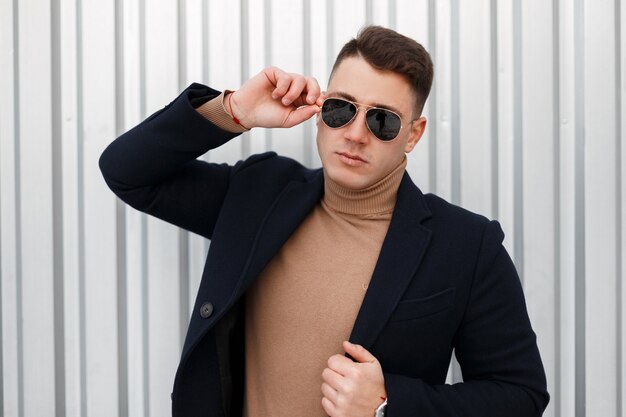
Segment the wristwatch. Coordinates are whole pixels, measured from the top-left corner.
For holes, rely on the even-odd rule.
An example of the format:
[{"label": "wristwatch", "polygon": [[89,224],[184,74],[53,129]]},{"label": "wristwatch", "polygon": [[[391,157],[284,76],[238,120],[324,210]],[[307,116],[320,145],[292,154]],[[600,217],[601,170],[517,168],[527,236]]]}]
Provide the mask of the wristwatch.
[{"label": "wristwatch", "polygon": [[385,417],[386,409],[388,402],[386,398],[383,403],[376,409],[375,416],[373,417]]}]

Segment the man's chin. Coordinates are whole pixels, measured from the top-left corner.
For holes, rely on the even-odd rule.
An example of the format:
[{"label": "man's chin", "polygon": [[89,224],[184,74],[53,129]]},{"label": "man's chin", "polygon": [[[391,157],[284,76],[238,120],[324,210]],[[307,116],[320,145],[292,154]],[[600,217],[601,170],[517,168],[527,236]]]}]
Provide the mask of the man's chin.
[{"label": "man's chin", "polygon": [[372,180],[365,175],[354,172],[344,169],[324,169],[324,174],[328,176],[331,180],[340,186],[347,189],[354,190],[359,190],[367,188],[374,183]]}]

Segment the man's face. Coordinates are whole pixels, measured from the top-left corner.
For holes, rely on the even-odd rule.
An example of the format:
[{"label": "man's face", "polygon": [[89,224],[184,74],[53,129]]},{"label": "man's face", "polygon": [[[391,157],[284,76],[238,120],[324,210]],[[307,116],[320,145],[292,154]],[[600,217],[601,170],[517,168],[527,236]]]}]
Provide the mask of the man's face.
[{"label": "man's face", "polygon": [[401,163],[405,153],[411,152],[423,134],[426,124],[426,119],[421,117],[413,121],[414,96],[408,82],[401,75],[388,71],[376,70],[360,57],[351,57],[343,60],[331,78],[326,96],[344,98],[354,102],[392,110],[399,114],[402,120],[402,128],[396,138],[391,141],[384,142],[376,138],[368,129],[365,122],[366,107],[360,107],[355,119],[347,125],[336,129],[328,128],[318,116],[317,147],[326,175],[341,186],[351,189],[362,189],[374,184],[387,175]]}]

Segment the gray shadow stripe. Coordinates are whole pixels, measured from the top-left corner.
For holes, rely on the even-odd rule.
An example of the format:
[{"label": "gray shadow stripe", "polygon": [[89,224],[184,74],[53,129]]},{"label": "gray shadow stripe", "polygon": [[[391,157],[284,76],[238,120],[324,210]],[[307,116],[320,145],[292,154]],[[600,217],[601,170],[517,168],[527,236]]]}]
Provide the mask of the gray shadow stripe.
[{"label": "gray shadow stripe", "polygon": [[[428,100],[428,110],[431,126],[429,132],[429,145],[428,149],[429,157],[429,192],[436,193],[437,189],[437,110],[437,100],[436,77],[434,77],[433,83]],[[432,59],[436,58],[437,52],[436,44],[437,23],[436,0],[429,0],[428,7],[428,49]]]},{"label": "gray shadow stripe", "polygon": [[56,2],[51,2],[51,82],[52,156],[52,182],[53,252],[53,321],[54,333],[55,413],[56,417],[64,417],[66,413],[65,343],[64,300],[64,244],[63,201],[63,174],[62,113],[61,40],[61,26],[60,5]]},{"label": "gray shadow stripe", "polygon": [[[141,249],[141,318],[142,324],[141,335],[142,353],[142,388],[144,412],[144,417],[150,417],[150,356],[149,333],[149,312],[148,247],[148,222],[147,215],[142,213],[140,217]],[[146,42],[146,0],[139,0],[139,42],[140,56],[139,60],[140,72],[140,118],[143,120],[148,116],[146,103],[147,99],[147,95]]]},{"label": "gray shadow stripe", "polygon": [[150,321],[149,312],[149,289],[148,238],[148,220],[147,215],[142,213],[141,216],[141,262],[142,266],[141,271],[141,279],[142,327],[143,375],[143,389],[144,417],[150,417],[150,355],[149,332]]},{"label": "gray shadow stripe", "polygon": [[554,284],[555,304],[554,308],[555,314],[554,319],[555,339],[554,354],[555,358],[554,371],[554,390],[553,401],[555,412],[555,417],[561,417],[561,392],[562,386],[561,375],[563,363],[561,356],[562,343],[561,334],[561,311],[562,305],[561,301],[562,287],[561,254],[561,158],[560,154],[561,146],[561,140],[560,117],[561,113],[560,102],[561,93],[560,88],[560,34],[559,11],[559,0],[552,0],[552,10],[553,16],[552,25],[553,71],[552,77],[553,87],[552,97],[553,103],[553,158],[554,174],[553,178],[554,198],[553,218],[554,230]]},{"label": "gray shadow stripe", "polygon": [[460,72],[459,43],[460,39],[459,28],[459,7],[459,0],[451,0],[451,27],[450,31],[451,41],[451,142],[451,202],[454,204],[461,204],[461,186],[460,135]]},{"label": "gray shadow stripe", "polygon": [[[273,31],[272,6],[272,0],[264,0],[264,65],[268,66],[272,65],[272,35]],[[273,137],[272,133],[273,129],[264,129],[265,137],[265,149],[270,151],[273,147]]]},{"label": "gray shadow stripe", "polygon": [[76,0],[76,34],[77,96],[77,159],[76,163],[78,175],[77,181],[78,217],[78,286],[79,308],[79,347],[80,403],[81,416],[87,417],[88,386],[87,381],[86,303],[85,250],[85,217],[84,154],[83,144],[84,140],[84,109],[83,68],[83,20],[82,16],[83,0]]},{"label": "gray shadow stripe", "polygon": [[[118,382],[118,417],[129,417],[129,381],[128,358],[128,320],[127,299],[126,218],[125,204],[117,198],[115,207],[116,213],[116,255],[117,297],[117,324]],[[124,69],[125,65],[124,55],[125,51],[123,0],[115,0],[115,81],[116,85],[115,100],[115,125],[116,135],[120,135],[124,131],[125,125],[125,102],[124,97],[125,85]]]},{"label": "gray shadow stripe", "polygon": [[[241,86],[249,77],[249,67],[250,63],[249,56],[249,7],[248,0],[240,0],[240,48],[241,70]],[[241,135],[241,158],[244,159],[251,155],[250,133],[246,132]]]},{"label": "gray shadow stripe", "polygon": [[210,71],[209,64],[210,55],[209,28],[209,18],[208,20],[209,12],[209,1],[203,1],[201,5],[202,9],[202,69],[203,83],[209,84]]},{"label": "gray shadow stripe", "polygon": [[514,191],[513,196],[514,257],[515,264],[522,284],[524,283],[524,221],[523,198],[523,100],[522,71],[523,67],[522,46],[522,17],[521,0],[515,0],[513,6],[513,74],[514,79],[513,120],[513,187]]},{"label": "gray shadow stripe", "polygon": [[17,324],[16,328],[17,370],[17,375],[18,417],[24,417],[24,370],[23,347],[23,333],[22,329],[23,317],[22,292],[22,238],[21,197],[21,152],[20,145],[21,139],[20,116],[20,64],[19,41],[19,13],[18,0],[13,0],[13,56],[14,94],[13,98],[14,118],[14,150],[15,212],[15,247],[16,257],[15,261],[16,269],[15,283],[16,287],[16,318]]},{"label": "gray shadow stripe", "polygon": [[[202,55],[203,59],[202,64],[202,68],[203,80],[205,84],[210,85],[210,70],[209,66],[210,58],[210,45],[209,22],[209,1],[203,1],[202,4]],[[204,246],[205,253],[208,253],[210,241],[205,239]],[[203,156],[203,159],[208,161],[210,155],[210,151]],[[188,305],[192,306],[192,301],[188,300]],[[188,318],[191,312],[188,309],[187,316]],[[188,298],[193,295],[187,294]]]},{"label": "gray shadow stripe", "polygon": [[[189,291],[190,283],[189,234],[186,230],[178,229],[179,263],[179,349],[181,353],[184,343],[189,317]],[[187,74],[188,70],[187,61],[188,54],[187,47],[187,15],[186,0],[178,0],[178,80],[179,90],[183,89],[187,83]]]},{"label": "gray shadow stripe", "polygon": [[367,25],[372,24],[373,20],[373,0],[366,0],[365,5],[366,17],[365,21],[366,20],[365,24]]},{"label": "gray shadow stripe", "polygon": [[[303,25],[303,41],[302,45],[303,57],[303,74],[306,76],[311,76],[311,7],[310,0],[303,0],[302,27]],[[308,122],[303,124],[303,134],[304,148],[303,162],[306,167],[311,167],[313,158],[312,151],[312,132],[311,127]]]},{"label": "gray shadow stripe", "polygon": [[616,378],[617,400],[616,407],[617,417],[622,417],[623,413],[623,382],[624,374],[623,349],[624,337],[622,329],[623,321],[622,274],[623,263],[622,256],[623,247],[622,242],[623,225],[622,210],[622,107],[622,74],[621,76],[622,67],[621,62],[622,56],[621,52],[622,44],[621,0],[616,0],[614,16],[615,20],[615,54],[616,66],[615,70],[616,78],[615,98],[616,104],[615,148],[616,164],[616,256],[616,331],[617,337]]},{"label": "gray shadow stripe", "polygon": [[574,0],[574,27],[578,29],[574,31],[574,41],[575,123],[575,177],[574,181],[575,185],[575,279],[575,417],[586,417],[586,382],[585,378],[586,360],[586,329],[585,320],[586,316],[585,295],[586,286],[585,259],[586,252],[585,219],[585,157],[584,153],[585,139],[585,116],[584,112],[585,100],[585,75],[584,70],[585,60],[584,35],[585,31],[584,8],[584,0]]},{"label": "gray shadow stripe", "polygon": [[491,72],[490,89],[490,100],[491,128],[490,134],[491,160],[491,218],[499,218],[499,125],[499,114],[498,116],[499,102],[498,51],[498,38],[497,34],[498,24],[498,17],[497,0],[491,0],[490,5],[490,68]]}]

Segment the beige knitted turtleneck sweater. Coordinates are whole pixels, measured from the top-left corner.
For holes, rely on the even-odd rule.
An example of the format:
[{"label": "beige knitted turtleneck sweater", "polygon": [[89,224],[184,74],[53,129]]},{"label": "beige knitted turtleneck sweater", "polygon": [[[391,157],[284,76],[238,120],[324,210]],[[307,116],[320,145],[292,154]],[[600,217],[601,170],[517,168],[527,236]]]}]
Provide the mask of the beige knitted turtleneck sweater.
[{"label": "beige knitted turtleneck sweater", "polygon": [[321,417],[326,415],[321,405],[321,375],[329,357],[336,353],[343,354],[342,341],[348,340],[375,266],[389,224],[406,163],[406,158],[396,169],[376,184],[364,190],[347,190],[325,177],[325,195],[273,259],[247,293],[246,304],[246,384],[244,417]]}]

